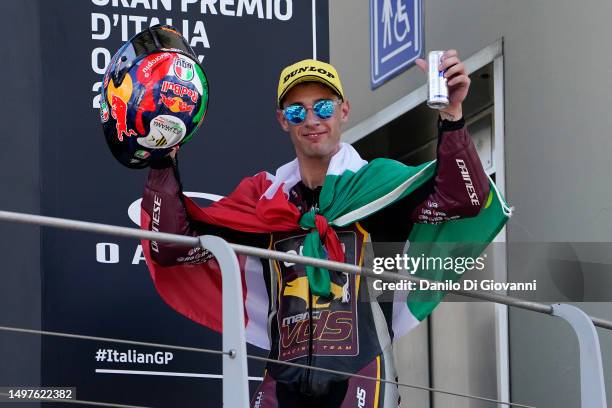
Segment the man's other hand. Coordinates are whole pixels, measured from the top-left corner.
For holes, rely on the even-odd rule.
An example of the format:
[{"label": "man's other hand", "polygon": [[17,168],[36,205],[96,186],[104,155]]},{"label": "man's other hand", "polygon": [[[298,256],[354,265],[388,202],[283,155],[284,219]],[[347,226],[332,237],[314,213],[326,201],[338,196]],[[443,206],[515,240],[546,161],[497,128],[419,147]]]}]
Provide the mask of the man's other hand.
[{"label": "man's other hand", "polygon": [[174,161],[176,160],[176,156],[180,147],[181,146],[177,145],[172,148],[172,150],[166,155],[169,157]]},{"label": "man's other hand", "polygon": [[[457,50],[449,50],[444,52],[439,70],[445,71],[444,76],[447,78],[449,91],[449,106],[440,111],[442,118],[455,121],[462,117],[462,103],[467,96],[471,81],[465,69],[464,64],[460,61]],[[416,64],[423,72],[428,73],[428,64],[426,60],[422,59],[417,59]]]}]

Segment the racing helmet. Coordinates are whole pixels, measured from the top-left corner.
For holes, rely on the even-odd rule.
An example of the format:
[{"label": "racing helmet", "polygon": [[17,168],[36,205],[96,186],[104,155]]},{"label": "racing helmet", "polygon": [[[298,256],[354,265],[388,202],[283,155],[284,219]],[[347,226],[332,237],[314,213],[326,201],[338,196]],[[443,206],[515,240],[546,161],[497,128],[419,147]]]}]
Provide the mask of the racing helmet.
[{"label": "racing helmet", "polygon": [[113,57],[105,73],[100,98],[100,118],[107,143],[114,157],[122,164],[130,168],[143,168],[148,166],[151,160],[165,156],[174,148],[188,142],[195,134],[202,122],[208,106],[208,83],[205,73],[194,52],[182,35],[173,26],[157,25],[148,28],[137,34],[122,46]]}]

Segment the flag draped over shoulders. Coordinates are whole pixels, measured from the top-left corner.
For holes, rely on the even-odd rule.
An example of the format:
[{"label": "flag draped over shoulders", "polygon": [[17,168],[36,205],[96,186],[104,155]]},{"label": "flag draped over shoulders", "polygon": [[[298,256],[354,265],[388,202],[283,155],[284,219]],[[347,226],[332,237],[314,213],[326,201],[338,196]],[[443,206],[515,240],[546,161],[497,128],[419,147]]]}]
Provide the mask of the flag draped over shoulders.
[{"label": "flag draped over shoulders", "polygon": [[[279,168],[274,175],[263,172],[244,179],[231,194],[208,207],[202,208],[185,196],[186,211],[193,220],[246,232],[266,233],[304,229],[308,231],[304,244],[304,255],[344,262],[344,255],[334,228],[349,225],[362,219],[409,195],[436,175],[436,161],[413,167],[388,159],[377,159],[367,164],[349,144],[342,144],[340,150],[332,159],[320,194],[318,207],[303,215],[288,199],[290,190],[301,180],[297,159]],[[476,217],[449,221],[442,224],[415,224],[409,237],[408,256],[418,256],[425,252],[427,256],[478,256],[501,229],[510,215],[510,209],[490,180],[491,188],[486,205]],[[175,309],[193,320],[214,330],[221,331],[221,273],[214,259],[199,264],[162,267],[151,260],[148,242],[144,241],[143,247],[149,268],[157,289],[163,299]],[[262,348],[269,348],[269,340],[266,333],[268,302],[260,261],[251,257],[239,256],[243,283],[247,341]],[[406,332],[429,314],[442,298],[443,293],[427,297],[417,291],[409,294],[394,305],[393,329],[396,337]],[[313,293],[324,296],[330,293],[329,270],[307,266],[308,281]],[[461,276],[442,270],[418,270],[416,275],[435,280],[451,279],[456,280]],[[142,227],[150,228],[150,216],[142,210]]]}]

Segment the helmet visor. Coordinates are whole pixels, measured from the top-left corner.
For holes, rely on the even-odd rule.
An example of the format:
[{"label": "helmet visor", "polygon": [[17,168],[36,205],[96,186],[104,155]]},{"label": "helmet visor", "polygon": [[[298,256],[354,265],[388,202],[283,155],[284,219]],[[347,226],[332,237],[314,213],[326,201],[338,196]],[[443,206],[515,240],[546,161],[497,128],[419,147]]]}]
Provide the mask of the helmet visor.
[{"label": "helmet visor", "polygon": [[164,25],[157,25],[146,29],[136,35],[125,44],[117,53],[114,58],[115,62],[113,71],[110,74],[115,87],[119,87],[130,68],[136,64],[140,59],[152,53],[169,51],[179,53],[189,57],[199,64],[198,60],[193,50],[181,34],[177,30],[170,26]]}]

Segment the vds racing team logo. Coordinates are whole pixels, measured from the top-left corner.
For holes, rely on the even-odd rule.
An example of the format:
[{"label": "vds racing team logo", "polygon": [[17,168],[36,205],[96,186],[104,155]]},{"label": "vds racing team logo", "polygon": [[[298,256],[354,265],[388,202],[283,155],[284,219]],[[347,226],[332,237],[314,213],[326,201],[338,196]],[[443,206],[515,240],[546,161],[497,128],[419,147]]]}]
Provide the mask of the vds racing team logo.
[{"label": "vds racing team logo", "polygon": [[[353,356],[358,354],[357,307],[355,292],[356,281],[354,276],[334,273],[331,277],[331,292],[329,297],[318,296],[310,293],[308,280],[304,265],[281,262],[277,262],[277,270],[281,278],[280,292],[281,296],[277,317],[280,336],[279,349],[279,360],[288,361],[307,356],[311,345],[313,355],[332,356]],[[274,250],[290,253],[302,253],[305,234],[295,235],[289,234],[288,238],[278,240],[274,245]],[[348,261],[358,259],[355,251],[357,240],[354,231],[338,231],[338,236],[345,251],[345,256]]]},{"label": "vds racing team logo", "polygon": [[353,356],[358,354],[357,339],[357,332],[355,314],[354,310],[348,311],[314,310],[309,313],[308,311],[282,319],[280,349],[280,359],[286,361],[308,355],[308,349],[311,323],[309,314],[312,315],[312,339],[313,355],[349,355]]}]

